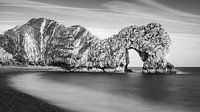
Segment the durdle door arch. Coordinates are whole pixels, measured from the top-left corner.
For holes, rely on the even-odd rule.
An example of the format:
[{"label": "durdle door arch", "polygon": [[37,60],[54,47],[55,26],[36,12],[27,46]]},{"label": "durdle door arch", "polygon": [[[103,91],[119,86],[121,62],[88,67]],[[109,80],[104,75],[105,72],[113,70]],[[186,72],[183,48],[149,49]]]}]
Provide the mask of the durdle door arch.
[{"label": "durdle door arch", "polygon": [[143,62],[143,73],[170,73],[174,66],[167,61],[166,56],[168,54],[171,41],[169,36],[164,30],[160,24],[156,23],[151,23],[145,26],[130,26],[123,29],[117,34],[110,37],[106,39],[101,39],[96,36],[92,34],[85,28],[79,25],[67,27],[53,20],[42,18],[33,18],[25,24],[20,26],[15,27],[4,32],[4,34],[0,35],[0,48],[2,53],[6,55],[0,57],[1,58],[9,60],[3,60],[10,65],[16,65],[16,63],[20,63],[22,65],[39,65],[48,66],[50,65],[62,67],[70,71],[80,71],[109,72],[124,72],[128,71],[128,64],[130,63],[129,50],[133,49],[138,53],[141,58]]},{"label": "durdle door arch", "polygon": [[[145,26],[139,26],[141,27],[133,26],[127,27],[120,31],[119,36],[121,37],[125,37],[127,40],[126,52],[129,52],[129,49],[133,49],[138,52],[139,56],[140,56],[142,61],[143,61],[143,67],[142,69],[143,73],[170,73],[171,71],[174,67],[171,63],[167,61],[166,56],[168,54],[169,50],[169,46],[171,45],[171,41],[169,36],[164,30],[161,26],[161,25],[156,23],[152,23]],[[131,58],[132,57],[128,57],[127,60],[127,64],[125,69],[127,69],[127,67],[129,63],[129,58]]]},{"label": "durdle door arch", "polygon": [[92,44],[90,48],[88,57],[89,59],[88,63],[91,63],[92,67],[100,68],[104,71],[108,71],[108,69],[113,69],[115,73],[116,72],[124,72],[129,71],[128,69],[128,65],[130,61],[129,52],[130,49],[134,49],[139,55],[140,56],[142,61],[143,61],[143,67],[142,72],[145,73],[170,73],[173,68],[173,65],[168,62],[166,58],[167,53],[168,54],[171,41],[168,34],[163,29],[160,24],[156,23],[151,23],[146,26],[133,26],[127,27],[121,30],[117,35],[113,35],[113,36],[107,39],[96,41]]}]

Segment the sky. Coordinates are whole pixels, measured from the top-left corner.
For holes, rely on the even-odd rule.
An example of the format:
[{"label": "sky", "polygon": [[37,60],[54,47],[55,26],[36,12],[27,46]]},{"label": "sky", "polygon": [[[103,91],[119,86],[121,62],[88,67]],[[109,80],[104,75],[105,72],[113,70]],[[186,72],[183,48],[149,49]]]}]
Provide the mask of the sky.
[{"label": "sky", "polygon": [[[114,34],[118,33],[122,28],[133,25],[145,25],[151,22],[157,22],[161,24],[172,40],[172,44],[169,55],[167,56],[168,60],[176,66],[200,66],[200,4],[200,0],[0,0],[0,33],[2,33],[8,29],[13,27],[17,25],[21,25],[25,23],[32,18],[42,17],[55,20],[67,26],[76,25],[78,24],[87,28],[91,33],[96,35],[100,38],[104,39],[109,37]],[[142,66],[142,62],[137,53],[133,49],[130,52],[131,61],[130,66]]]}]

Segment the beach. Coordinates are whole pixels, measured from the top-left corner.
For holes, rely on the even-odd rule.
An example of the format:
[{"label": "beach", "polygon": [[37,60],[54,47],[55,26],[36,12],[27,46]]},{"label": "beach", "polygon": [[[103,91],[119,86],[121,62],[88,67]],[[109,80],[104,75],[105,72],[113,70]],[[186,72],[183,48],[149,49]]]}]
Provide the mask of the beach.
[{"label": "beach", "polygon": [[75,112],[73,111],[58,107],[54,105],[47,103],[47,101],[42,100],[38,98],[32,96],[19,91],[7,85],[9,83],[7,79],[11,76],[17,75],[15,74],[17,73],[35,71],[59,71],[60,69],[52,67],[41,67],[39,70],[38,67],[16,67],[12,66],[14,67],[1,67],[0,70],[0,112]]},{"label": "beach", "polygon": [[142,112],[146,111],[151,112],[199,112],[200,110],[199,105],[200,101],[199,97],[200,91],[199,87],[200,83],[199,84],[200,75],[199,77],[200,69],[198,68],[178,68],[178,74],[168,75],[145,75],[140,72],[138,68],[135,68],[136,72],[120,74],[110,73],[94,73],[66,72],[59,68],[53,67],[30,67],[7,67],[1,68],[0,81],[0,112],[73,112]]}]

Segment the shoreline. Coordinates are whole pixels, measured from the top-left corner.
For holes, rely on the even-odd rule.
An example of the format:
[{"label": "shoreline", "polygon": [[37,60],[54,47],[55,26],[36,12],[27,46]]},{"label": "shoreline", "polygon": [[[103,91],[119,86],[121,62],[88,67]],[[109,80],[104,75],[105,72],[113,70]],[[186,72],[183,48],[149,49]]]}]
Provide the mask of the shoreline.
[{"label": "shoreline", "polygon": [[0,72],[3,73],[1,72],[6,73],[17,72],[32,71],[39,71],[37,72],[44,71],[65,71],[65,70],[59,67],[49,66],[3,66],[1,67],[0,68]]},{"label": "shoreline", "polygon": [[20,72],[39,71],[62,71],[57,68],[47,67],[46,67],[39,70],[33,67],[34,68],[26,67],[16,67],[12,66],[14,67],[0,67],[0,112],[76,112],[71,110],[62,108],[59,107],[51,104],[46,101],[43,100],[32,96],[19,91],[7,85],[9,84],[9,83],[7,79],[12,75],[17,75],[16,72]]},{"label": "shoreline", "polygon": [[[18,73],[35,72],[50,72],[48,71],[55,72],[64,72],[68,73],[70,71],[66,71],[58,67],[48,66],[30,66],[26,67],[10,66],[3,66],[5,67],[0,67],[0,108],[0,112],[21,112],[19,111],[28,112],[76,112],[68,109],[61,108],[52,104],[48,103],[49,102],[41,99],[19,91],[14,88],[10,87],[7,79],[11,76],[16,75],[18,75]],[[98,72],[96,73],[100,73],[102,72]],[[135,68],[134,66],[133,70]],[[178,69],[180,68],[175,68]]]},{"label": "shoreline", "polygon": [[[98,112],[102,111],[109,112],[115,112],[119,110],[125,110],[128,112],[133,112],[134,109],[137,112],[142,112],[146,111],[153,112],[159,112],[178,111],[187,112],[183,110],[192,110],[188,107],[184,109],[183,104],[179,105],[173,104],[169,106],[167,102],[173,101],[174,99],[167,100],[162,96],[165,96],[165,92],[170,94],[174,90],[168,89],[171,85],[171,81],[175,81],[170,76],[164,77],[160,77],[160,76],[155,79],[150,77],[144,78],[144,76],[138,75],[118,76],[109,76],[106,74],[101,75],[95,74],[85,74],[85,76],[81,76],[82,74],[73,73],[68,75],[65,73],[60,73],[58,72],[57,76],[51,72],[30,72],[29,74],[23,73],[20,75],[9,78],[9,81],[12,81],[11,85],[19,90],[31,95],[45,100],[51,102],[51,103],[60,107],[75,110],[80,110],[86,112]],[[157,91],[162,91],[158,94],[156,96],[151,93]],[[146,92],[150,93],[150,97],[143,96]],[[161,88],[153,88],[159,83]],[[145,85],[147,84],[147,86],[140,86],[142,82]],[[138,92],[142,95],[133,94]],[[157,98],[161,98],[162,97],[161,101],[157,100]],[[131,82],[136,82],[133,86]],[[139,78],[142,81],[137,82]],[[133,90],[129,88],[138,88]],[[152,90],[148,90],[149,86]],[[171,95],[166,95],[167,98]],[[153,96],[153,99],[149,98]],[[118,108],[112,108],[116,106]],[[158,83],[153,83],[157,81]],[[198,112],[197,110],[193,112]],[[150,79],[149,81],[146,79]],[[166,84],[168,85],[166,88]],[[163,87],[165,89],[161,89]]]}]

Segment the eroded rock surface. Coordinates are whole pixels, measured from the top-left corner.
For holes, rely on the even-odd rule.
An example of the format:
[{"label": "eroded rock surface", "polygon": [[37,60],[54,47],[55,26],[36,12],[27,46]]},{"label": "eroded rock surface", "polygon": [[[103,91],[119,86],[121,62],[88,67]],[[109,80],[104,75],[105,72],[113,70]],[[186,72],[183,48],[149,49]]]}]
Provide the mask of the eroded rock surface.
[{"label": "eroded rock surface", "polygon": [[171,45],[171,41],[168,34],[166,33],[160,24],[156,23],[151,23],[146,26],[133,26],[127,27],[120,31],[118,35],[120,37],[122,37],[128,40],[126,48],[129,49],[135,49],[139,54],[141,58],[144,63],[143,68],[143,72],[146,73],[162,73],[171,72],[171,71],[174,67],[173,65],[166,60],[166,55],[168,54],[169,50],[169,46]]},{"label": "eroded rock surface", "polygon": [[13,54],[11,54],[7,52],[2,48],[0,46],[0,66],[6,66],[13,65],[17,65],[17,61],[16,63],[15,58],[14,60],[12,55]]},{"label": "eroded rock surface", "polygon": [[42,18],[33,18],[25,24],[21,26],[16,26],[16,27],[5,32],[0,37],[0,45],[9,55],[10,53],[13,59],[25,65],[42,65],[44,66],[49,65],[60,66],[70,71],[90,71],[117,72],[123,72],[127,71],[127,67],[129,63],[129,59],[128,50],[131,49],[135,49],[139,54],[144,63],[143,70],[144,73],[163,73],[170,72],[173,67],[173,65],[168,62],[165,57],[168,52],[171,41],[168,35],[161,26],[160,24],[156,23],[151,23],[146,26],[133,26],[127,27],[123,29],[117,34],[110,37],[106,39],[100,39],[93,35],[85,28],[79,25],[67,27],[53,20],[46,19]]}]

